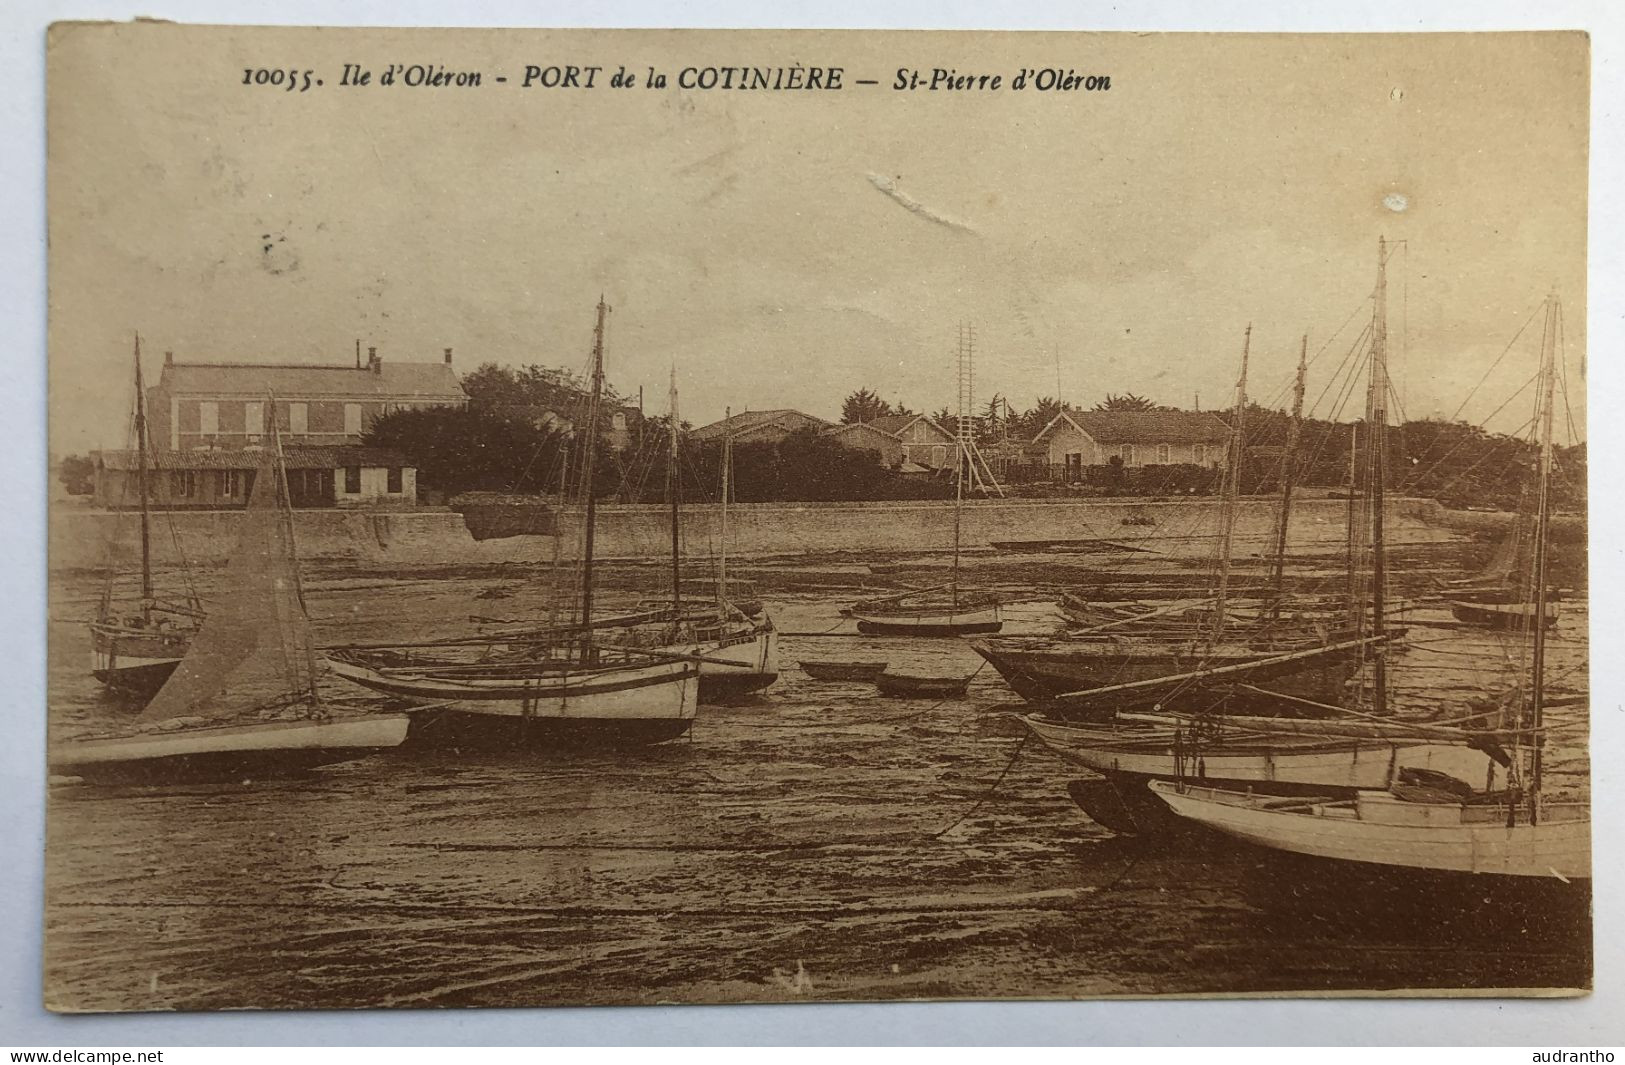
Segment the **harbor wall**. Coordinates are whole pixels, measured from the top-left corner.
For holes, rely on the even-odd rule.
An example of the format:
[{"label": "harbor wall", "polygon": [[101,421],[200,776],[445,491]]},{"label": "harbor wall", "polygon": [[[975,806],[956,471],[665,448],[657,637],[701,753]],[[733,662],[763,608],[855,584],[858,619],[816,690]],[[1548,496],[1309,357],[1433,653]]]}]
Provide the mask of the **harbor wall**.
[{"label": "harbor wall", "polygon": [[[300,556],[306,560],[408,566],[541,562],[572,557],[577,537],[523,537],[475,542],[459,514],[444,510],[322,510],[297,510],[295,522]],[[953,541],[953,504],[936,500],[862,503],[735,504],[729,511],[729,552],[735,557],[845,552],[878,555],[951,549]],[[962,542],[970,549],[1001,541],[1104,539],[1128,544],[1155,540],[1161,553],[1193,556],[1211,551],[1220,502],[1204,499],[1161,502],[1078,500],[996,500],[967,502],[962,513]],[[51,510],[49,566],[55,571],[135,564],[140,557],[139,528],[136,516],[62,503]],[[154,514],[151,551],[156,564],[221,564],[234,546],[241,511],[185,511]],[[660,558],[670,551],[669,511],[659,505],[608,505],[598,508],[598,558]],[[1296,550],[1342,544],[1346,502],[1310,498],[1295,503],[1291,540]],[[1397,540],[1449,537],[1452,515],[1432,500],[1402,499],[1393,502],[1390,534]],[[1235,526],[1238,546],[1257,551],[1270,543],[1276,518],[1273,499],[1243,499]],[[686,506],[682,522],[687,554],[700,558],[716,551],[721,517],[715,505]],[[1497,516],[1475,513],[1461,531],[1482,532]]]}]

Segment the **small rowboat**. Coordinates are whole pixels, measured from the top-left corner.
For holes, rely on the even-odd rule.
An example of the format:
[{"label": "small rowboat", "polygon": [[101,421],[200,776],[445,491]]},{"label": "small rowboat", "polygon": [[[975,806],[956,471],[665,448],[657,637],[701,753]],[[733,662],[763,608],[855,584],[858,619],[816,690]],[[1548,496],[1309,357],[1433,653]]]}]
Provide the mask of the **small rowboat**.
[{"label": "small rowboat", "polygon": [[875,677],[875,682],[881,694],[894,697],[945,697],[965,695],[971,676],[955,677],[932,677],[884,672]]},{"label": "small rowboat", "polygon": [[857,661],[803,660],[798,664],[803,672],[817,680],[843,680],[869,682],[873,681],[885,671],[888,663],[884,661]]}]

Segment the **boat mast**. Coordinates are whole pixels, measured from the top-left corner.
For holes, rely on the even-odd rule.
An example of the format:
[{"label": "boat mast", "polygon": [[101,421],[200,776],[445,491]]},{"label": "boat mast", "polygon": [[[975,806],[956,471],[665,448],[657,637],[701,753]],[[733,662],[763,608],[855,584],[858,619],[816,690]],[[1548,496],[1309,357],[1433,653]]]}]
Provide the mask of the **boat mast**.
[{"label": "boat mast", "polygon": [[1360,486],[1358,461],[1359,447],[1359,422],[1351,422],[1347,486],[1346,527],[1346,608],[1350,624],[1358,637],[1363,629],[1363,612],[1360,601],[1359,572],[1361,557],[1360,532],[1362,528],[1358,500]]},{"label": "boat mast", "polygon": [[674,364],[670,372],[669,403],[669,452],[666,485],[670,509],[671,556],[672,570],[672,603],[674,614],[681,609],[681,569],[680,498],[681,480],[679,466],[679,421],[677,384]]},{"label": "boat mast", "polygon": [[595,503],[594,481],[598,434],[598,417],[603,385],[603,347],[605,319],[609,309],[601,293],[594,332],[593,363],[589,409],[584,438],[581,481],[585,499],[585,518],[581,586],[582,665],[591,665],[593,639],[592,628]]},{"label": "boat mast", "polygon": [[[1377,282],[1374,294],[1374,310],[1368,405],[1369,499],[1371,511],[1371,577],[1372,601],[1371,636],[1378,641],[1385,635],[1385,584],[1384,495],[1388,377],[1386,367],[1387,345],[1386,301],[1387,295],[1386,265],[1387,249],[1385,238],[1379,237]],[[1373,650],[1373,711],[1380,715],[1387,713],[1386,650],[1379,641]]]},{"label": "boat mast", "polygon": [[1303,336],[1294,388],[1292,413],[1282,465],[1282,494],[1274,560],[1272,614],[1279,614],[1284,591],[1284,581],[1291,503],[1296,473],[1296,459],[1299,443],[1306,384],[1307,356],[1307,333]]},{"label": "boat mast", "polygon": [[1542,772],[1542,744],[1540,731],[1543,721],[1545,634],[1547,597],[1547,567],[1550,512],[1550,482],[1553,465],[1553,445],[1552,438],[1555,390],[1556,331],[1560,305],[1554,292],[1548,299],[1542,346],[1539,474],[1533,568],[1535,591],[1531,694],[1531,726],[1533,730],[1530,800],[1530,824],[1538,823]]},{"label": "boat mast", "polygon": [[726,606],[728,594],[727,585],[727,556],[729,507],[731,488],[731,408],[725,408],[724,428],[722,445],[721,496],[720,527],[717,578],[717,594],[719,611]]},{"label": "boat mast", "polygon": [[971,452],[970,419],[973,386],[972,369],[974,330],[968,323],[959,323],[957,371],[958,385],[958,415],[955,426],[955,443],[956,457],[954,535],[951,589],[953,603],[956,610],[960,602],[959,587],[961,563],[962,520],[964,479]]},{"label": "boat mast", "polygon": [[150,557],[150,522],[148,492],[148,446],[139,335],[137,333],[134,348],[136,405],[134,421],[138,454],[138,487],[140,498],[141,577],[141,595],[143,618],[149,617],[153,602],[153,588]]},{"label": "boat mast", "polygon": [[1225,626],[1235,513],[1239,499],[1244,447],[1246,392],[1252,326],[1249,322],[1244,335],[1244,345],[1235,396],[1235,405],[1221,513],[1219,572],[1212,639],[1217,642]]}]

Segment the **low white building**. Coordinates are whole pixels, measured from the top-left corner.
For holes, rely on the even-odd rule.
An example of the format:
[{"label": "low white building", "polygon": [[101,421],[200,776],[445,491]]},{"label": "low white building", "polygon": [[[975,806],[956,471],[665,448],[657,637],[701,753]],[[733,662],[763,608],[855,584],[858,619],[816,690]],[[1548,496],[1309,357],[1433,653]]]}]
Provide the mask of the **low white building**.
[{"label": "low white building", "polygon": [[1061,467],[1069,471],[1081,471],[1082,467],[1109,465],[1115,457],[1126,467],[1186,464],[1212,468],[1225,466],[1230,435],[1229,426],[1212,413],[1183,411],[1087,411],[1065,410],[1040,431],[1027,451],[1052,467]]}]

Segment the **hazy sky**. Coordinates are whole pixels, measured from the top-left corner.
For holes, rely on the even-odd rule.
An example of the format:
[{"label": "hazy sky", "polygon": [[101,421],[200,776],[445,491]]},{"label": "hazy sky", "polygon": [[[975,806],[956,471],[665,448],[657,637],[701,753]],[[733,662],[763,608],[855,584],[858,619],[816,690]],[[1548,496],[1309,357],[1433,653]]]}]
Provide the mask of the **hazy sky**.
[{"label": "hazy sky", "polygon": [[[789,406],[832,419],[847,392],[865,386],[923,411],[952,405],[955,325],[968,319],[979,331],[978,399],[1000,391],[1020,410],[1045,394],[1088,405],[1112,391],[1213,408],[1227,403],[1245,326],[1254,323],[1254,394],[1270,400],[1289,376],[1302,332],[1317,351],[1371,292],[1378,235],[1406,242],[1391,262],[1394,373],[1407,414],[1453,413],[1553,286],[1563,296],[1574,416],[1582,417],[1588,53],[1581,35],[1296,36],[256,30],[146,25],[59,30],[50,57],[51,448],[59,454],[123,442],[132,333],[142,332],[153,376],[166,348],[192,361],[350,361],[357,336],[390,359],[433,360],[449,345],[463,371],[485,361],[583,366],[599,292],[614,306],[607,342],[610,382],[664,410],[668,367],[676,363],[684,418],[700,424],[733,409]],[[614,69],[786,65],[844,66],[839,93],[608,89]],[[893,92],[897,67],[1003,74],[1049,66],[1111,76],[1109,92]],[[393,61],[483,71],[480,89],[337,87],[346,60],[380,73]],[[1482,419],[1535,371],[1535,325],[1462,415]],[[594,90],[520,89],[526,63],[603,65]],[[302,94],[240,84],[245,66],[313,68],[326,85]],[[1311,401],[1359,329],[1356,322],[1317,365]],[[1530,408],[1521,400],[1494,427],[1513,428]]]}]

